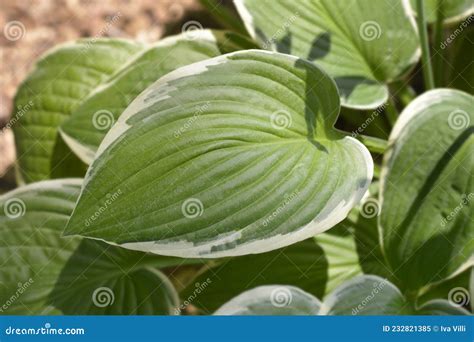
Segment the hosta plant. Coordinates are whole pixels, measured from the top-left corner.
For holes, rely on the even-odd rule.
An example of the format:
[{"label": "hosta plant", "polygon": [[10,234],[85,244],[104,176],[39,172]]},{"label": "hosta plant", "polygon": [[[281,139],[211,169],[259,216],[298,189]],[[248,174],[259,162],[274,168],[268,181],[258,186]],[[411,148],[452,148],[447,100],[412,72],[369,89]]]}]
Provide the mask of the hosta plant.
[{"label": "hosta plant", "polygon": [[[398,315],[470,315],[474,273],[474,100],[471,83],[458,80],[472,71],[472,61],[459,51],[472,39],[472,29],[457,30],[472,16],[472,4],[465,1],[396,1],[343,0],[273,1],[235,0],[234,13],[221,8],[233,30],[192,30],[149,44],[120,39],[85,39],[60,45],[41,58],[17,92],[12,116],[17,152],[17,188],[0,196],[0,312],[4,314],[103,314]],[[442,37],[456,33],[450,44]]]}]

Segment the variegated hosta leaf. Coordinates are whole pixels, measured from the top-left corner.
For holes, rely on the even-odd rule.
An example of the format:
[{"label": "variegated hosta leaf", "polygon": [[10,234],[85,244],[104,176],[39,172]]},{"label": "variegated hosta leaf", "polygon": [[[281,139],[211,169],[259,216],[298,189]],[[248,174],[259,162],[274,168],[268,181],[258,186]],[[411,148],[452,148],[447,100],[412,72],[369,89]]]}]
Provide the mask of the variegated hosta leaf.
[{"label": "variegated hosta leaf", "polygon": [[[339,109],[339,99],[334,81],[311,63],[292,56],[258,50],[248,50],[221,56],[181,68],[167,75],[151,86],[131,104],[105,138],[88,173],[83,192],[66,230],[66,235],[78,234],[120,244],[124,247],[166,255],[189,257],[223,257],[265,252],[298,242],[330,228],[345,218],[350,210],[363,197],[372,177],[372,158],[363,145],[333,128]],[[118,191],[122,193],[98,218],[91,218],[109,193]]]},{"label": "variegated hosta leaf", "polygon": [[320,313],[322,315],[465,315],[469,313],[465,310],[458,307],[445,300],[439,300],[431,301],[418,308],[413,303],[408,301],[400,292],[396,286],[384,279],[376,276],[368,275],[356,277],[340,286],[324,300]]},{"label": "variegated hosta leaf", "polygon": [[382,205],[380,224],[386,256],[394,273],[407,289],[417,289],[429,283],[434,283],[444,279],[463,269],[467,268],[474,263],[474,204],[474,136],[473,132],[474,113],[473,108],[474,96],[455,90],[439,89],[425,93],[410,104],[401,115],[389,139],[390,149],[384,161],[381,192]]},{"label": "variegated hosta leaf", "polygon": [[251,36],[261,43],[263,48],[291,54],[313,61],[334,77],[338,86],[343,105],[352,108],[375,108],[387,101],[388,93],[386,83],[401,77],[416,63],[419,57],[419,44],[413,16],[407,13],[407,4],[401,0],[309,0],[303,1],[281,0],[233,0]]},{"label": "variegated hosta leaf", "polygon": [[133,58],[98,89],[86,99],[81,104],[61,126],[61,134],[67,144],[85,163],[90,164],[99,145],[105,135],[126,107],[148,86],[162,76],[179,67],[232,51],[254,47],[255,45],[241,36],[229,32],[205,30],[198,30],[166,38],[152,45],[148,46],[137,54]]},{"label": "variegated hosta leaf", "polygon": [[61,233],[74,207],[83,180],[77,179],[37,182],[0,196],[0,314],[46,314],[63,312],[69,314],[166,314],[174,312],[178,301],[176,292],[170,285],[166,277],[154,268],[176,264],[179,260],[154,256],[126,250],[97,241],[81,239],[77,237],[61,238]]},{"label": "variegated hosta leaf", "polygon": [[83,100],[94,92],[116,72],[127,63],[134,54],[141,50],[143,46],[131,41],[112,39],[94,39],[82,39],[76,42],[60,45],[49,52],[38,61],[33,71],[20,87],[15,97],[12,119],[15,123],[14,129],[18,160],[19,175],[25,182],[29,182],[65,176],[82,176],[86,170],[80,161],[72,154],[59,136],[58,127],[80,104]]},{"label": "variegated hosta leaf", "polygon": [[259,286],[277,283],[296,286],[318,297],[323,297],[328,275],[327,261],[322,249],[311,239],[299,243],[277,250],[256,255],[243,256],[226,260],[204,272],[199,274],[180,295],[183,300],[183,307],[189,303],[199,308],[206,314],[210,314],[230,299],[247,290]]},{"label": "variegated hosta leaf", "polygon": [[344,283],[333,291],[322,303],[314,296],[295,287],[278,285],[258,287],[243,293],[226,303],[216,311],[214,315],[341,315],[465,315],[470,314],[465,310],[456,306],[445,300],[437,300],[431,301],[418,308],[412,303],[408,302],[396,287],[385,279],[370,275],[363,275],[354,278]]},{"label": "variegated hosta leaf", "polygon": [[[437,18],[437,13],[441,5],[443,13],[445,23],[451,23],[455,22],[460,21],[465,18],[474,13],[474,5],[472,0],[423,0],[426,20],[431,23],[435,22]],[[416,0],[410,0],[410,5],[414,14],[416,11]]]},{"label": "variegated hosta leaf", "polygon": [[321,302],[315,297],[294,286],[280,285],[268,285],[255,288],[242,293],[220,307],[213,315],[317,315],[321,307]]}]

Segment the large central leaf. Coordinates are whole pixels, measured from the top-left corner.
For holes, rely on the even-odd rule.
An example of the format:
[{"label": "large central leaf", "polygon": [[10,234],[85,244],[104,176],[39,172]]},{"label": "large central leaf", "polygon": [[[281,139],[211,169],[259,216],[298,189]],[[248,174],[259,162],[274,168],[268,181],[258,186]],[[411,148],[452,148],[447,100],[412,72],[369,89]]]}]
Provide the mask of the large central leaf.
[{"label": "large central leaf", "polygon": [[236,6],[251,36],[260,42],[263,48],[291,54],[310,60],[320,66],[335,78],[340,91],[343,105],[352,108],[375,108],[387,101],[388,91],[385,84],[400,77],[415,64],[419,57],[418,40],[413,17],[408,12],[407,4],[399,0],[307,0],[303,1],[281,0],[235,0]]},{"label": "large central leaf", "polygon": [[[184,67],[169,74],[150,87],[131,104],[105,138],[89,171],[81,197],[66,230],[66,234],[79,234],[121,244],[127,248],[149,251],[160,254],[193,257],[213,257],[265,252],[303,240],[330,228],[345,218],[352,207],[362,198],[372,177],[372,160],[366,148],[357,141],[338,132],[333,127],[339,111],[339,97],[333,80],[313,64],[292,56],[258,50],[249,50],[225,55]],[[96,219],[90,220],[107,194],[120,190],[122,194]]]}]

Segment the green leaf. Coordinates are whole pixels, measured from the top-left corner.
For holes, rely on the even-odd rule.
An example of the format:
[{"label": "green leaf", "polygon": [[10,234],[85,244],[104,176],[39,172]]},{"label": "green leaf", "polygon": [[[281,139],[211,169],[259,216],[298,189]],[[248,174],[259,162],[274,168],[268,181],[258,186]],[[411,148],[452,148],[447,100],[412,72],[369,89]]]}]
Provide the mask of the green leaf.
[{"label": "green leaf", "polygon": [[[448,24],[460,21],[465,18],[474,13],[474,6],[471,0],[424,0],[424,9],[426,20],[430,23],[435,23],[439,6],[442,6],[443,14],[444,12],[445,23]],[[410,4],[413,12],[416,14],[416,0],[410,0]]]},{"label": "green leaf", "polygon": [[324,300],[321,310],[319,314],[324,315],[449,315],[465,315],[469,313],[465,310],[452,305],[448,301],[442,300],[438,300],[429,302],[418,308],[404,297],[396,286],[384,279],[376,276],[368,275],[364,275],[352,279],[339,287]]},{"label": "green leaf", "polygon": [[291,54],[313,61],[336,79],[343,106],[360,109],[375,108],[384,103],[388,97],[387,83],[400,78],[416,63],[420,55],[416,27],[412,16],[408,15],[405,3],[401,1],[385,0],[374,1],[370,0],[351,1],[343,0],[310,0],[303,3],[287,0],[233,0],[251,36],[261,43],[263,48]]},{"label": "green leaf", "polygon": [[60,138],[58,132],[58,127],[80,104],[84,99],[92,94],[131,58],[136,53],[142,49],[141,45],[130,41],[113,39],[94,39],[82,39],[76,42],[63,44],[50,51],[37,62],[33,71],[20,87],[15,97],[14,110],[12,117],[15,123],[14,129],[18,160],[19,173],[23,181],[32,182],[56,177],[73,176],[83,176],[85,169],[78,159],[71,153]]},{"label": "green leaf", "polygon": [[317,315],[321,307],[321,303],[318,299],[296,287],[283,285],[270,285],[266,286],[261,286],[245,292],[226,303],[217,310],[213,315]]},{"label": "green leaf", "polygon": [[[212,258],[266,252],[304,240],[330,228],[345,218],[350,210],[363,197],[372,177],[373,162],[366,148],[356,140],[332,128],[339,112],[339,99],[334,81],[311,63],[292,56],[258,50],[248,50],[221,56],[181,68],[163,77],[144,92],[129,106],[105,138],[88,173],[82,195],[65,231],[67,235],[76,234],[102,239],[129,248],[165,255]],[[98,219],[88,222],[107,193],[119,190],[123,193]]]},{"label": "green leaf", "polygon": [[474,139],[473,130],[474,114],[472,106],[474,99],[471,95],[455,90],[438,89],[426,93],[414,100],[402,113],[393,130],[389,142],[391,146],[389,152],[385,157],[381,183],[381,195],[382,205],[380,224],[385,253],[392,270],[406,289],[415,290],[427,284],[438,282],[474,264],[474,207],[472,203],[474,196],[474,156],[472,152],[474,148]]},{"label": "green leaf", "polygon": [[243,256],[224,261],[200,274],[180,295],[184,302],[183,306],[191,304],[202,309],[204,313],[210,314],[233,297],[249,289],[259,286],[277,283],[296,286],[307,292],[319,297],[323,297],[327,278],[327,262],[322,249],[311,239],[287,247],[270,252],[257,255]]},{"label": "green leaf", "polygon": [[[332,292],[336,287],[355,276],[362,274],[362,270],[359,261],[354,237],[352,233],[345,229],[345,220],[344,222],[330,230],[331,231],[316,236],[315,239],[322,248],[328,261],[328,279],[325,294]],[[322,298],[323,296],[317,296]]]},{"label": "green leaf", "polygon": [[46,314],[62,312],[68,314],[158,314],[172,313],[178,302],[177,294],[164,276],[154,268],[180,264],[180,259],[159,257],[142,253],[125,250],[102,242],[77,238],[61,238],[61,233],[74,207],[82,182],[79,178],[35,183],[0,196],[0,291],[0,314]]},{"label": "green leaf", "polygon": [[455,304],[461,306],[465,306],[467,307],[470,301],[469,284],[472,272],[472,268],[470,268],[448,279],[441,282],[430,285],[423,289],[422,290],[417,300],[418,303],[424,303],[428,301],[441,298],[450,301]]},{"label": "green leaf", "polygon": [[330,293],[338,286],[350,279],[363,273],[377,275],[386,278],[391,279],[392,275],[385,263],[380,244],[377,226],[377,216],[379,212],[379,204],[376,198],[378,183],[373,182],[361,203],[353,209],[345,220],[329,231],[318,235],[314,238],[323,249],[328,261],[328,280],[326,288],[326,294]]},{"label": "green leaf", "polygon": [[363,275],[354,278],[338,287],[321,303],[316,297],[295,287],[278,285],[258,287],[243,293],[221,306],[214,314],[219,315],[404,315],[469,315],[467,311],[452,304],[445,300],[437,300],[431,301],[418,308],[404,298],[396,286],[382,278],[370,275]]},{"label": "green leaf", "polygon": [[[100,314],[113,315],[164,315],[175,314],[179,300],[176,292],[167,277],[155,268],[168,264],[169,260],[160,260],[140,252],[135,252],[112,246],[102,242],[84,239],[63,267],[55,286],[49,297],[49,302],[65,314],[70,315],[96,315]],[[174,260],[176,264],[181,263]]]},{"label": "green leaf", "polygon": [[474,63],[472,63],[472,57],[465,51],[470,51],[472,48],[474,40],[474,25],[463,30],[462,34],[456,33],[456,29],[442,44],[440,48],[444,49],[448,46],[452,51],[446,53],[451,52],[450,59],[447,63],[450,66],[446,68],[448,81],[446,83],[449,87],[458,89],[466,92],[470,94],[474,94],[474,84],[472,81],[474,78]]},{"label": "green leaf", "polygon": [[197,30],[166,38],[152,45],[148,46],[135,55],[116,73],[103,84],[74,110],[69,118],[61,125],[60,132],[65,141],[81,160],[88,164],[92,162],[95,153],[102,140],[110,128],[129,104],[147,87],[162,76],[179,67],[232,51],[248,48],[253,48],[255,45],[241,36],[229,32],[205,30]]}]

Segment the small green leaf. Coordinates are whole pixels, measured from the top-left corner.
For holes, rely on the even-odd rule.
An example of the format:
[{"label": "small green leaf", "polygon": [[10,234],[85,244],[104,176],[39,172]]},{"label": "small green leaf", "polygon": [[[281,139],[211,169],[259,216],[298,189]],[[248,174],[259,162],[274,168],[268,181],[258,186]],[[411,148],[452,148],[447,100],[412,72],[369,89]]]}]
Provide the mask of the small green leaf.
[{"label": "small green leaf", "polygon": [[[330,228],[345,218],[352,207],[360,201],[372,178],[373,164],[370,154],[362,144],[336,130],[333,126],[339,111],[339,99],[334,81],[313,64],[292,56],[258,50],[247,50],[221,56],[181,68],[163,77],[144,92],[129,106],[105,138],[88,173],[82,195],[65,231],[67,235],[78,234],[120,244],[124,247],[166,255],[210,258],[267,252],[307,239]],[[90,220],[108,193],[121,190],[122,194],[99,218]]]},{"label": "small green leaf", "polygon": [[187,32],[179,35],[166,38],[152,45],[148,46],[135,55],[116,73],[111,77],[98,89],[85,100],[81,104],[61,126],[60,131],[64,140],[82,161],[88,164],[92,162],[95,153],[105,135],[128,105],[148,86],[162,76],[182,66],[237,50],[256,47],[253,43],[238,35],[229,32],[205,30],[199,30],[192,33]]},{"label": "small green leaf", "polygon": [[102,242],[77,238],[61,238],[61,233],[74,207],[82,182],[80,179],[45,181],[28,185],[6,194],[0,197],[0,295],[0,314],[57,314],[61,312],[67,314],[173,314],[178,303],[177,295],[168,280],[155,268],[181,264],[181,259],[159,257],[122,249]]},{"label": "small green leaf", "polygon": [[[204,313],[210,314],[233,297],[249,289],[259,286],[277,283],[296,286],[318,297],[323,297],[327,278],[327,262],[322,249],[311,239],[287,247],[270,252],[257,255],[243,256],[226,260],[202,273],[180,294],[184,302],[184,306],[189,303],[202,309]],[[201,288],[205,285],[205,289]]]},{"label": "small green leaf", "polygon": [[385,253],[392,270],[406,289],[415,290],[427,284],[438,282],[474,264],[474,208],[473,204],[474,196],[474,160],[473,109],[474,97],[459,91],[444,89],[437,89],[424,94],[411,103],[404,111],[397,122],[389,139],[390,149],[385,158],[382,174],[381,195],[382,205],[380,224]]},{"label": "small green leaf", "polygon": [[142,49],[142,45],[130,41],[113,39],[94,39],[82,39],[76,42],[63,44],[50,51],[37,62],[33,71],[20,87],[15,97],[13,113],[15,140],[17,150],[19,174],[23,181],[30,182],[53,178],[69,176],[83,176],[85,169],[69,150],[59,136],[58,127],[80,104],[84,99],[92,94],[131,58],[136,53]]},{"label": "small green leaf", "polygon": [[384,103],[388,97],[387,83],[400,78],[416,63],[420,55],[418,38],[413,16],[407,14],[407,5],[400,0],[361,0],[357,1],[337,0],[313,0],[302,2],[288,0],[234,0],[239,13],[250,35],[258,41],[263,48],[294,55],[312,61],[329,73],[336,80],[344,106],[359,109],[375,108]]},{"label": "small green leaf", "polygon": [[321,307],[321,303],[318,299],[296,287],[284,285],[270,285],[266,286],[261,286],[245,292],[226,303],[217,310],[213,315],[317,315]]}]

